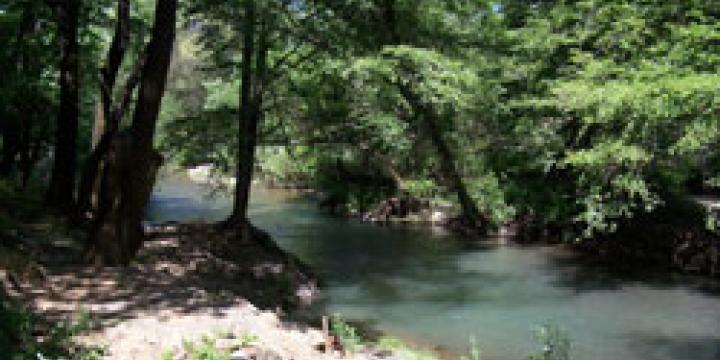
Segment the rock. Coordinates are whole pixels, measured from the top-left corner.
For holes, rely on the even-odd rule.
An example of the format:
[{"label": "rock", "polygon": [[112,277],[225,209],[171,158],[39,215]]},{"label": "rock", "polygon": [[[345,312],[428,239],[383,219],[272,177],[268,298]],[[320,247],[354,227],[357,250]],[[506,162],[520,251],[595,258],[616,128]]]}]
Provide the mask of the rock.
[{"label": "rock", "polygon": [[393,352],[389,350],[377,350],[372,353],[372,356],[375,358],[381,359],[390,358],[392,355],[393,357]]},{"label": "rock", "polygon": [[240,348],[240,347],[236,339],[217,339],[215,342],[215,346],[218,350],[229,351],[235,350]]},{"label": "rock", "polygon": [[263,352],[255,347],[250,346],[246,347],[240,348],[231,353],[231,360],[262,360],[263,358],[262,356]]},{"label": "rock", "polygon": [[213,164],[203,164],[186,170],[188,178],[194,182],[202,184],[210,181],[211,174],[213,170]]},{"label": "rock", "polygon": [[283,360],[283,357],[271,350],[266,350],[262,352],[261,353],[257,360]]},{"label": "rock", "polygon": [[253,276],[257,279],[265,278],[269,275],[277,275],[281,274],[284,270],[284,265],[280,263],[275,263],[265,262],[252,267]]},{"label": "rock", "polygon": [[256,359],[255,355],[257,354],[253,353],[250,353],[245,349],[239,349],[230,354],[230,359],[233,360],[254,360]]},{"label": "rock", "polygon": [[441,211],[433,211],[431,215],[431,221],[435,223],[442,222],[447,220],[447,217],[445,213]]},{"label": "rock", "polygon": [[302,306],[308,306],[312,304],[315,299],[319,296],[319,291],[317,285],[313,282],[309,282],[300,285],[296,290],[295,295],[299,301]]},{"label": "rock", "polygon": [[231,360],[284,360],[284,358],[275,352],[271,350],[260,350],[256,348],[252,347],[245,348],[239,349],[233,352],[230,357]]}]

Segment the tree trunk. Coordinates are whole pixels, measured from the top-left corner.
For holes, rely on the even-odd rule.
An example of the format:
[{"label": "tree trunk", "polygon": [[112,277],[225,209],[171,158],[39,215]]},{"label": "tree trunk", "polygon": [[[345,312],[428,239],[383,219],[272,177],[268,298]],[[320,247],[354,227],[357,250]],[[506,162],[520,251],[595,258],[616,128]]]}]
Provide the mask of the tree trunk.
[{"label": "tree trunk", "polygon": [[247,221],[247,213],[254,158],[257,127],[253,104],[253,70],[252,61],[255,50],[254,44],[255,26],[255,4],[253,0],[244,0],[243,5],[245,14],[243,28],[242,70],[240,96],[239,130],[238,134],[239,144],[237,159],[235,194],[232,213],[225,223],[226,227],[234,227],[246,235]]},{"label": "tree trunk", "polygon": [[455,164],[455,158],[450,148],[444,138],[441,129],[438,127],[439,117],[435,110],[431,105],[424,103],[406,84],[396,83],[402,95],[411,106],[421,124],[425,129],[440,159],[440,169],[444,177],[450,184],[450,190],[456,193],[462,210],[462,215],[463,221],[467,226],[477,227],[481,227],[482,216],[474,200],[469,193],[465,184]]},{"label": "tree trunk", "polygon": [[[33,129],[35,126],[35,121],[39,116],[36,106],[39,106],[35,85],[29,88],[30,94],[20,103],[18,107],[21,111],[22,120],[22,134],[20,160],[21,158],[20,169],[21,173],[20,182],[21,189],[26,189],[29,183],[34,165],[38,158],[37,144],[42,140],[33,138]],[[37,10],[32,2],[28,2],[23,13],[23,19],[21,23],[21,30],[19,34],[19,42],[23,44],[20,50],[21,59],[19,64],[20,68],[19,72],[21,79],[31,79],[40,77],[42,71],[38,60],[32,57],[27,45],[26,37],[34,36],[38,33],[37,26],[38,21],[37,14]]]},{"label": "tree trunk", "polygon": [[76,141],[77,143],[79,85],[78,78],[78,20],[80,0],[66,0],[55,4],[54,9],[59,28],[60,56],[60,109],[56,126],[55,137],[54,159],[50,183],[46,199],[49,205],[64,209],[72,209],[74,202],[74,192],[76,165]]},{"label": "tree trunk", "polygon": [[35,31],[35,26],[37,21],[33,4],[29,2],[24,5],[20,22],[15,39],[15,48],[12,58],[15,65],[15,72],[11,75],[14,79],[18,92],[7,102],[11,104],[11,110],[6,114],[0,127],[3,139],[2,159],[0,159],[0,176],[9,177],[14,172],[17,159],[19,154],[21,161],[21,170],[25,165],[25,160],[30,148],[30,138],[33,116],[33,106],[27,102],[36,95],[29,91],[26,84],[26,80],[39,75],[32,72],[30,65],[31,61],[27,47],[28,37],[32,36]]},{"label": "tree trunk", "polygon": [[96,103],[95,112],[95,116],[91,136],[91,144],[90,151],[92,152],[97,146],[102,136],[105,132],[105,119],[106,113],[103,107],[102,99]]},{"label": "tree trunk", "polygon": [[395,0],[383,0],[381,5],[383,13],[382,16],[384,18],[386,31],[385,35],[386,37],[384,45],[392,45],[399,44],[400,38],[397,30],[397,26],[396,7]]},{"label": "tree trunk", "polygon": [[437,117],[434,113],[426,117],[426,124],[432,143],[440,157],[440,166],[444,176],[450,183],[452,191],[456,192],[462,211],[462,215],[465,225],[476,227],[482,227],[482,219],[481,214],[474,200],[469,193],[465,184],[455,164],[455,159],[450,148],[449,148],[437,126]]},{"label": "tree trunk", "polygon": [[129,31],[129,0],[118,0],[117,13],[117,21],[113,38],[110,49],[108,51],[106,62],[104,66],[100,71],[102,80],[101,85],[101,102],[103,114],[100,120],[108,123],[101,127],[108,129],[102,132],[112,131],[118,128],[120,119],[112,119],[110,115],[112,104],[112,96],[118,73],[126,52],[130,36]]},{"label": "tree trunk", "polygon": [[8,119],[3,119],[1,131],[2,130],[3,139],[2,158],[0,162],[0,177],[10,177],[15,166],[17,156],[21,148],[20,139],[21,139],[20,135],[21,131],[17,119],[10,118]]},{"label": "tree trunk", "polygon": [[107,161],[103,171],[98,211],[92,227],[88,252],[89,259],[97,264],[114,265],[127,265],[141,247],[144,240],[142,222],[144,211],[152,191],[156,175],[162,160],[158,152],[153,149],[153,140],[174,42],[176,18],[177,0],[158,0],[156,6],[155,20],[151,39],[146,48],[146,62],[142,70],[139,91],[131,128],[110,139]]},{"label": "tree trunk", "polygon": [[103,159],[107,154],[110,147],[109,142],[118,130],[122,113],[113,112],[113,94],[118,73],[124,59],[129,40],[129,25],[130,17],[129,0],[118,0],[117,7],[117,21],[113,38],[104,66],[100,70],[100,102],[97,107],[97,111],[92,136],[92,151],[85,164],[78,187],[78,218],[84,219],[94,212],[95,208],[92,202],[97,202]]}]

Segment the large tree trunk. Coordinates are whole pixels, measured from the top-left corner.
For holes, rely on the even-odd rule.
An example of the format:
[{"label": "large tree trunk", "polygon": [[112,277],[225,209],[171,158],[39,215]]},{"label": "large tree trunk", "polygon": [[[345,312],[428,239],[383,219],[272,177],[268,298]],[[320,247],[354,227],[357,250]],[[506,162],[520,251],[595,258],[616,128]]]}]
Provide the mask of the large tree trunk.
[{"label": "large tree trunk", "polygon": [[233,227],[238,229],[244,237],[248,234],[247,229],[249,224],[247,220],[247,213],[254,160],[257,131],[257,118],[254,114],[255,110],[253,104],[253,69],[252,62],[255,51],[254,41],[255,35],[255,2],[251,0],[245,0],[243,4],[244,10],[242,66],[240,97],[239,132],[238,131],[239,144],[237,157],[236,180],[235,193],[232,213],[225,223],[226,227]]},{"label": "large tree trunk", "polygon": [[[102,162],[109,150],[112,138],[118,130],[123,110],[113,111],[113,94],[118,73],[122,64],[129,43],[129,27],[130,15],[129,0],[118,0],[117,9],[117,21],[112,42],[107,54],[105,65],[100,69],[100,90],[101,96],[93,128],[92,151],[85,164],[78,187],[78,212],[80,218],[85,218],[96,210],[93,202],[97,203],[99,188],[99,180],[102,170]],[[132,92],[134,85],[130,83],[126,91]],[[137,62],[141,64],[145,60],[141,59]],[[129,82],[134,78],[131,74]]]},{"label": "large tree trunk", "polygon": [[60,54],[60,109],[56,126],[54,156],[51,179],[46,199],[49,204],[60,208],[69,209],[73,208],[76,165],[76,144],[77,140],[79,87],[78,76],[78,20],[80,0],[66,0],[55,3],[54,8],[59,28]]},{"label": "large tree trunk", "polygon": [[[38,154],[35,144],[40,142],[40,139],[33,139],[33,130],[38,113],[36,106],[38,106],[38,95],[34,86],[29,88],[28,97],[19,104],[18,108],[21,109],[22,120],[21,160],[20,167],[21,173],[20,184],[22,189],[26,189],[30,179],[34,165],[37,160]],[[22,79],[33,79],[41,76],[41,67],[37,59],[31,56],[27,43],[26,37],[30,37],[37,34],[37,10],[32,2],[28,2],[24,10],[18,42],[22,44],[20,49],[19,74]]]},{"label": "large tree trunk", "polygon": [[161,160],[159,153],[153,149],[153,140],[175,37],[175,31],[177,0],[157,0],[155,19],[152,37],[146,48],[146,62],[142,71],[139,91],[131,128],[121,134],[114,137],[110,142],[107,163],[104,167],[102,180],[100,202],[97,215],[92,225],[88,257],[97,264],[118,265],[127,265],[141,247],[144,240],[142,222],[144,211],[150,196]]},{"label": "large tree trunk", "polygon": [[[227,222],[238,230],[242,240],[251,240],[263,241],[262,237],[253,236],[260,231],[252,227],[247,216],[248,207],[254,169],[259,125],[262,121],[263,113],[262,109],[264,88],[267,78],[268,31],[266,13],[260,15],[260,22],[257,47],[255,55],[255,71],[248,76],[248,87],[244,82],[242,92],[250,92],[248,102],[245,108],[241,119],[238,164],[236,182],[235,197],[233,213]],[[251,36],[255,33],[254,29],[256,17],[256,10],[253,2],[247,0],[246,7],[246,13],[249,17],[246,21],[246,26],[252,25]],[[246,37],[244,41],[250,41],[250,55],[247,59],[247,65],[243,64],[243,70],[251,66],[254,46],[252,44],[255,39]],[[245,59],[245,48],[243,58]]]}]

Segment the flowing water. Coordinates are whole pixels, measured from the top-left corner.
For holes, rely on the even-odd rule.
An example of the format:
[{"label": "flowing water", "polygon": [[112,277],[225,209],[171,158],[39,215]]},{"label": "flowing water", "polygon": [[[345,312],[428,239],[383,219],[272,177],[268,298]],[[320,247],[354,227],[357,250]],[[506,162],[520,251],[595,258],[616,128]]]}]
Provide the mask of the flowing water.
[{"label": "flowing water", "polygon": [[[364,321],[378,329],[404,338],[437,345],[456,353],[465,352],[472,336],[483,351],[483,360],[522,360],[540,347],[534,337],[538,326],[549,322],[563,328],[571,341],[573,359],[602,360],[720,360],[720,286],[716,283],[688,277],[668,275],[621,276],[582,262],[571,254],[551,248],[502,245],[492,242],[470,244],[442,231],[426,228],[386,227],[330,217],[322,213],[312,202],[286,192],[254,189],[250,210],[252,222],[270,233],[278,244],[311,265],[325,280],[327,299],[323,305],[327,313],[342,313],[346,318]],[[218,220],[230,213],[230,196],[208,198],[206,189],[180,178],[161,180],[148,210],[148,221]]]}]

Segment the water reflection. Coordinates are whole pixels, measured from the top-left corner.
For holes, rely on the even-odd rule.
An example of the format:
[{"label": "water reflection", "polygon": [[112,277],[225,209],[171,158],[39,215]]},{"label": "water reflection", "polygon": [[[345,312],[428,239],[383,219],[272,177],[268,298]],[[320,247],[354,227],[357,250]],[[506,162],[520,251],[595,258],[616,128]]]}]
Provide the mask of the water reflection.
[{"label": "water reflection", "polygon": [[[312,265],[326,281],[328,297],[321,311],[342,313],[348,317],[363,320],[392,333],[437,344],[458,352],[465,350],[470,336],[476,337],[487,359],[523,359],[537,347],[533,342],[533,327],[551,321],[568,330],[576,359],[670,360],[675,359],[720,360],[720,302],[717,283],[666,274],[632,275],[614,273],[571,254],[546,247],[499,246],[487,243],[468,245],[441,231],[400,227],[382,227],[328,217],[319,212],[312,203],[287,193],[254,190],[250,214],[256,224],[271,233],[279,244]],[[148,220],[209,221],[221,219],[230,212],[230,197],[207,199],[200,188],[181,179],[169,179],[161,184],[148,211]]]}]

